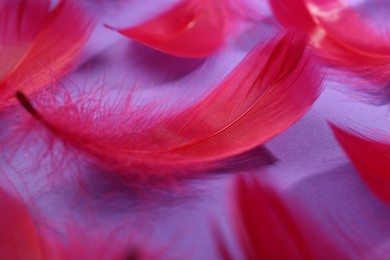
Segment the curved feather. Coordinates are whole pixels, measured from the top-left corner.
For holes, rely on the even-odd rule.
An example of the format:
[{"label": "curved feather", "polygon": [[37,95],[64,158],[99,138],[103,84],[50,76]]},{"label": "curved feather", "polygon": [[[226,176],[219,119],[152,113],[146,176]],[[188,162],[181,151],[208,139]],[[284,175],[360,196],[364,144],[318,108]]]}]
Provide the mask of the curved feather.
[{"label": "curved feather", "polygon": [[16,103],[14,94],[17,90],[22,91],[27,95],[34,93],[48,87],[71,70],[75,64],[75,60],[89,37],[91,30],[91,20],[85,12],[69,1],[61,1],[53,11],[49,12],[50,1],[42,0],[34,0],[30,1],[24,0],[7,0],[0,8],[0,30],[2,47],[0,51],[0,107],[5,107]]},{"label": "curved feather", "polygon": [[389,134],[383,134],[375,133],[375,135],[366,133],[365,135],[349,128],[348,129],[340,127],[332,123],[329,123],[337,140],[361,176],[374,193],[375,193],[386,202],[390,203],[390,149]]},{"label": "curved feather", "polygon": [[355,80],[355,75],[348,75],[344,76],[341,74],[336,75],[347,79],[349,84],[367,92],[376,100],[383,102],[388,100],[390,93],[389,87],[390,71],[390,20],[388,14],[390,11],[390,2],[381,0],[365,1],[357,4],[350,1],[328,0],[306,0],[309,10],[317,22],[319,27],[326,32],[326,36],[319,44],[321,50],[321,55],[325,57],[330,64],[335,66],[355,72],[366,81]]},{"label": "curved feather", "polygon": [[0,78],[6,77],[18,63],[28,49],[31,43],[38,33],[44,23],[46,18],[49,14],[50,0],[36,1],[16,0],[14,1],[2,1],[0,8],[0,40],[2,48],[0,58]]},{"label": "curved feather", "polygon": [[41,240],[29,211],[25,205],[12,197],[2,189],[0,189],[0,259],[16,259],[21,260],[26,259],[39,260],[43,259],[42,244]]},{"label": "curved feather", "polygon": [[[332,237],[323,232],[318,224],[312,219],[308,215],[298,203],[295,203],[290,207],[284,197],[267,183],[257,181],[254,177],[246,178],[240,176],[235,180],[234,200],[232,203],[235,210],[236,231],[237,237],[244,259],[252,260],[259,259],[348,259],[348,255],[334,242]],[[222,246],[223,252],[222,259],[235,259],[227,252],[227,248]]]},{"label": "curved feather", "polygon": [[271,6],[276,17],[284,27],[295,27],[311,34],[315,25],[325,32],[326,36],[331,38],[338,43],[345,47],[349,48],[353,51],[374,55],[386,56],[390,56],[390,28],[389,24],[390,20],[388,16],[390,5],[389,1],[379,0],[362,1],[358,2],[351,0],[306,0],[282,1],[270,0]]},{"label": "curved feather", "polygon": [[[65,94],[61,104],[49,97],[49,101],[32,105],[22,93],[18,94],[19,101],[41,124],[49,130],[49,136],[56,136],[65,144],[70,145],[106,169],[128,177],[144,177],[174,170],[185,172],[200,168],[216,167],[218,161],[246,151],[262,144],[286,129],[303,115],[321,93],[322,74],[315,60],[308,49],[305,38],[292,32],[287,32],[273,38],[264,46],[258,45],[243,60],[210,94],[181,111],[168,110],[163,114],[152,111],[136,110],[128,98],[116,103],[115,107],[108,107],[102,100],[94,101],[85,97],[81,98],[80,102],[73,100],[69,94]],[[37,125],[34,121],[28,120],[21,131]]]},{"label": "curved feather", "polygon": [[110,26],[106,27],[117,31],[123,35],[150,47],[175,56],[195,58],[200,58],[208,56],[222,46],[227,36],[232,29],[234,15],[231,11],[227,0],[182,0],[170,9],[160,15],[138,25],[132,27],[121,29],[116,29]]},{"label": "curved feather", "polygon": [[373,55],[390,56],[390,19],[388,15],[390,11],[390,5],[389,1],[377,0],[361,1],[358,5],[355,1],[349,0],[345,1],[341,0],[305,0],[307,6],[309,11],[319,26],[325,30],[328,35],[341,44],[357,51]]},{"label": "curved feather", "polygon": [[[270,0],[273,11],[280,22],[286,27],[296,27],[310,35],[313,43],[318,49],[317,53],[331,66],[342,70],[332,71],[338,79],[370,94],[371,100],[383,102],[387,100],[390,93],[389,89],[390,69],[390,30],[388,14],[390,10],[390,5],[388,1],[379,0],[358,2],[337,0],[312,0],[278,1]],[[356,80],[356,74],[361,78]],[[353,76],[348,72],[354,72]]]}]

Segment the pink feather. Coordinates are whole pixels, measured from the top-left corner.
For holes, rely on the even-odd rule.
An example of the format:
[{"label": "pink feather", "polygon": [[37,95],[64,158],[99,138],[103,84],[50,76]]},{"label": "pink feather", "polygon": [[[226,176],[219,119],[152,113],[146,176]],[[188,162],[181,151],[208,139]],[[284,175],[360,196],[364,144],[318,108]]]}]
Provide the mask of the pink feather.
[{"label": "pink feather", "polygon": [[309,33],[314,29],[316,25],[312,18],[311,14],[309,13],[303,0],[269,0],[269,2],[275,17],[280,23],[282,25],[287,28],[294,28],[303,32]]},{"label": "pink feather", "polygon": [[0,189],[0,259],[29,259],[36,260],[43,259],[42,244],[41,240],[29,211],[21,201],[11,196],[2,189]]},{"label": "pink feather", "polygon": [[330,125],[336,138],[343,149],[350,159],[353,164],[369,187],[382,199],[390,204],[390,148],[389,135],[383,133],[381,134],[377,132],[375,135],[366,131],[366,134],[360,133],[349,128],[344,129],[333,124]]},{"label": "pink feather", "polygon": [[384,56],[390,56],[390,31],[389,20],[388,14],[390,10],[390,3],[385,0],[370,0],[357,4],[350,0],[346,1],[338,0],[303,0],[305,1],[309,11],[319,26],[325,30],[328,35],[341,44],[359,52],[375,55]]},{"label": "pink feather", "polygon": [[[390,29],[388,16],[390,5],[388,1],[378,0],[368,1],[358,4],[351,1],[333,0],[305,0],[283,1],[270,0],[276,18],[286,27],[295,27],[309,34],[314,44],[318,49],[318,54],[323,57],[328,64],[345,71],[334,71],[336,78],[341,78],[343,83],[351,84],[358,89],[366,91],[374,97],[374,101],[386,99],[390,93],[388,87],[390,76]],[[356,74],[360,77],[364,80],[356,80]],[[353,72],[353,75],[344,72]]]},{"label": "pink feather", "polygon": [[[278,192],[268,184],[257,181],[254,177],[246,178],[240,176],[235,183],[234,203],[235,210],[236,232],[241,251],[245,259],[251,260],[260,259],[348,259],[346,253],[333,241],[331,237],[321,230],[320,226],[296,203],[289,206],[285,198]],[[219,247],[222,259],[234,259],[228,249],[220,238],[218,238]]]},{"label": "pink feather", "polygon": [[[117,31],[125,36],[150,47],[175,56],[195,58],[200,58],[208,56],[214,52],[224,44],[227,37],[233,30],[235,15],[228,0],[182,0],[170,9],[160,15],[138,25],[132,27],[121,29],[116,29],[110,26],[106,27]],[[241,1],[235,1],[237,5]]]},{"label": "pink feather", "polygon": [[145,179],[152,177],[165,177],[162,174],[174,171],[186,173],[199,169],[214,168],[221,165],[220,161],[229,157],[249,150],[262,144],[285,130],[302,116],[310,107],[321,92],[322,74],[303,37],[292,32],[286,32],[270,40],[265,46],[259,45],[253,49],[231,73],[207,96],[181,111],[170,110],[160,114],[156,110],[144,108],[138,109],[130,102],[132,93],[116,101],[114,106],[106,105],[101,98],[104,94],[103,89],[92,95],[73,99],[69,93],[65,93],[62,99],[49,96],[33,104],[21,93],[18,94],[19,101],[34,118],[26,120],[18,132],[35,129],[49,139],[49,143],[53,144],[52,138],[56,137],[66,146],[79,154],[75,157],[83,158],[123,177]]},{"label": "pink feather", "polygon": [[22,91],[27,95],[35,93],[51,85],[70,71],[75,64],[75,60],[89,37],[91,29],[91,20],[84,11],[69,1],[61,1],[54,10],[50,11],[50,0],[6,0],[0,6],[0,41],[1,45],[0,56],[0,109],[16,103],[14,92]]}]

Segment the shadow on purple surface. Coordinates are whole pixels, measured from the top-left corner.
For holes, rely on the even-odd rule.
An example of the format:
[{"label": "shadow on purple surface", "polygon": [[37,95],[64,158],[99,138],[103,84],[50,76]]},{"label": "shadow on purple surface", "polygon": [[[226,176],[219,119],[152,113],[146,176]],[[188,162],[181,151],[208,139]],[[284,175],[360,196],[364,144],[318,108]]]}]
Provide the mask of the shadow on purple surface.
[{"label": "shadow on purple surface", "polygon": [[369,256],[368,259],[389,255],[390,249],[388,242],[390,239],[390,208],[375,197],[369,189],[364,184],[353,167],[349,164],[345,164],[328,171],[308,177],[294,186],[289,192],[303,202],[302,204],[307,207],[326,229],[333,238],[340,241],[340,245],[350,250],[358,256]]}]

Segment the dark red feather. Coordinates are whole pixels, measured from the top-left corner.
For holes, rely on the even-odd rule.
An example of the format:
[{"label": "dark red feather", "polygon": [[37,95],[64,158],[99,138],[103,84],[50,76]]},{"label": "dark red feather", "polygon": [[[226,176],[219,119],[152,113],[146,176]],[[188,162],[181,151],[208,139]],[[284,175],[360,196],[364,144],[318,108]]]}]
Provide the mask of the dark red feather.
[{"label": "dark red feather", "polygon": [[[309,216],[298,203],[288,205],[287,198],[283,196],[268,184],[257,181],[254,177],[246,178],[241,176],[235,181],[234,206],[235,210],[236,232],[241,251],[244,259],[325,259],[348,259],[347,254],[333,241],[331,236],[325,233],[318,224],[312,219]],[[220,243],[219,241],[223,259],[235,259],[226,252],[230,251]]]},{"label": "dark red feather", "polygon": [[382,199],[388,203],[390,203],[390,149],[389,134],[382,133],[371,131],[358,132],[350,128],[342,128],[334,124],[330,124],[334,134],[339,143],[368,186]]}]

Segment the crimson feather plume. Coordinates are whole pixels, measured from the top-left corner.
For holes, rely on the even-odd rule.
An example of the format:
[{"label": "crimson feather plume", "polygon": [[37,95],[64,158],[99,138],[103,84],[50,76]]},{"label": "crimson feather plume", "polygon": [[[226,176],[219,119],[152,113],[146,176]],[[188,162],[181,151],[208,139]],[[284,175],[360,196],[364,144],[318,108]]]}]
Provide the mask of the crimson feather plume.
[{"label": "crimson feather plume", "polygon": [[65,0],[60,2],[54,9],[50,10],[50,0],[5,0],[0,6],[0,42],[1,46],[0,53],[0,109],[17,103],[14,93],[21,90],[27,95],[33,94],[51,85],[70,71],[76,63],[76,59],[87,40],[91,31],[91,19],[85,12],[70,1]]},{"label": "crimson feather plume", "polygon": [[[334,79],[347,83],[371,95],[366,96],[370,101],[385,102],[390,94],[389,90],[390,74],[390,31],[388,15],[390,8],[389,1],[378,0],[358,2],[337,0],[302,0],[286,1],[270,0],[271,6],[276,17],[283,26],[296,28],[307,33],[318,50],[317,54],[324,58],[325,62],[335,68],[342,69],[332,71],[335,75]],[[357,74],[361,79],[356,79]]]},{"label": "crimson feather plume", "polygon": [[386,202],[390,204],[390,148],[389,135],[383,133],[381,134],[378,132],[374,135],[368,131],[364,134],[349,128],[343,128],[331,123],[330,125],[334,134],[334,135],[341,146],[350,159],[352,163],[358,171],[363,179],[371,189],[377,195]]},{"label": "crimson feather plume", "polygon": [[70,93],[65,93],[61,99],[48,95],[40,101],[31,103],[22,92],[17,94],[19,101],[34,118],[25,120],[19,132],[37,129],[51,145],[54,136],[72,151],[76,152],[77,156],[127,178],[147,179],[151,177],[167,177],[166,173],[174,171],[185,173],[217,167],[223,159],[246,151],[262,144],[286,129],[301,117],[310,107],[321,93],[322,73],[316,61],[311,54],[305,38],[292,32],[286,32],[275,37],[265,44],[256,46],[229,75],[204,98],[181,111],[169,110],[159,114],[154,110],[137,109],[131,101],[132,92],[118,100],[113,107],[101,99],[105,92],[73,98]]},{"label": "crimson feather plume", "polygon": [[[242,255],[245,259],[251,260],[260,259],[348,259],[348,255],[333,241],[331,237],[324,232],[314,220],[310,218],[297,202],[289,207],[285,198],[269,184],[256,180],[254,176],[248,177],[239,176],[235,181],[234,198],[233,204],[235,209],[236,233]],[[217,237],[218,248],[221,253],[221,259],[234,259],[230,251],[226,246],[221,237]]]},{"label": "crimson feather plume", "polygon": [[[213,53],[225,43],[227,37],[234,31],[236,16],[229,0],[182,0],[176,4],[170,9],[155,17],[142,23],[129,28],[117,29],[107,25],[108,28],[115,30],[125,36],[150,47],[169,54],[180,57],[199,58],[205,57]],[[235,1],[235,5],[239,5],[240,1]]]}]

